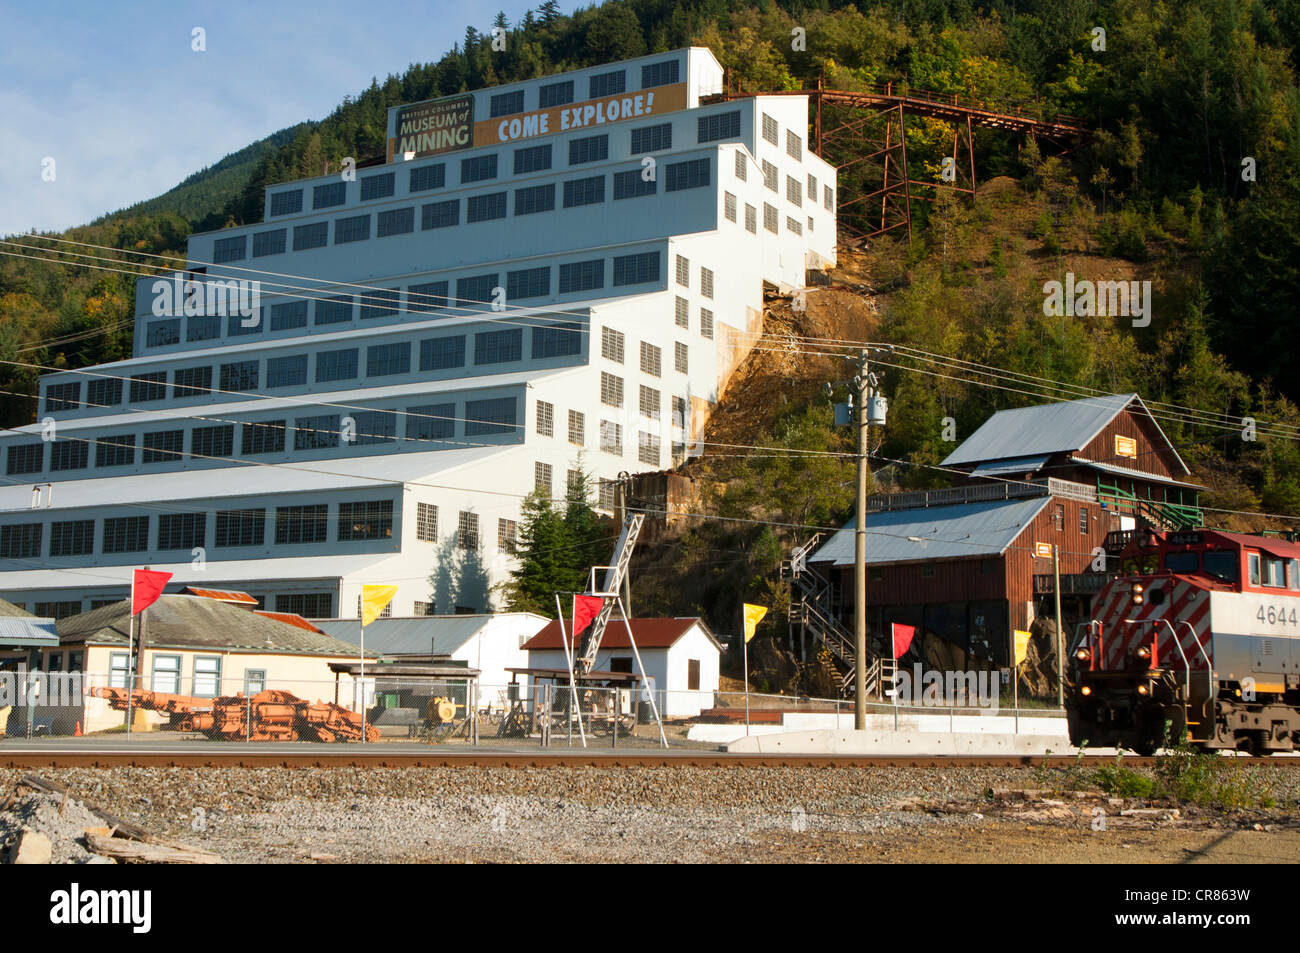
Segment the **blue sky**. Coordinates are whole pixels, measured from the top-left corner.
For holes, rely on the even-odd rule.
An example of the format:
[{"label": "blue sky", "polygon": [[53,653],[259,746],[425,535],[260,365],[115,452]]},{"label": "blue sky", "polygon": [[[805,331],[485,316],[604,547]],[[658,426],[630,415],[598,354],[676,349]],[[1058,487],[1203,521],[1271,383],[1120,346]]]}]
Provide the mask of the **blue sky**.
[{"label": "blue sky", "polygon": [[[239,0],[182,3],[147,0],[88,0],[84,2],[0,2],[0,235],[67,228],[166,191],[192,173],[277,130],[303,120],[325,118],[347,95],[361,92],[373,78],[401,72],[411,63],[435,61],[463,37],[467,24],[486,31],[499,8],[512,24],[541,0],[498,0],[490,7],[457,0],[313,0],[311,4]],[[193,28],[206,30],[206,52],[191,49]],[[54,182],[41,179],[45,158],[54,158]],[[565,13],[586,4],[560,0]]]}]

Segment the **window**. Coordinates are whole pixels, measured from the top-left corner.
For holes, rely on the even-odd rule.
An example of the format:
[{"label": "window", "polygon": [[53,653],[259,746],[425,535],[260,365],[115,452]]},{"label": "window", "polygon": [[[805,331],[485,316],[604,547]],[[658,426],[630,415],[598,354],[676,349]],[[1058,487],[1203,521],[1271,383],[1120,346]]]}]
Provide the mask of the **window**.
[{"label": "window", "polygon": [[[243,690],[246,697],[252,697],[263,692],[266,688],[267,673],[265,669],[246,669],[244,673],[244,683]],[[329,595],[323,597],[328,601],[333,602]]]},{"label": "window", "polygon": [[597,498],[598,508],[608,511],[614,510],[615,504],[615,481],[603,480],[598,480],[598,491]]},{"label": "window", "polygon": [[446,167],[444,162],[439,164],[414,168],[410,169],[408,191],[412,193],[444,187]]},{"label": "window", "polygon": [[328,222],[318,222],[293,227],[293,251],[307,250],[325,246],[328,242]]},{"label": "window", "polygon": [[1281,588],[1285,587],[1285,560],[1269,555],[1264,557],[1263,576],[1262,586]]},{"label": "window", "polygon": [[395,189],[395,172],[389,172],[360,177],[360,200],[365,201],[393,196]]},{"label": "window", "polygon": [[241,455],[255,455],[265,453],[282,453],[285,449],[285,440],[286,420],[281,419],[269,421],[244,423],[241,428]]},{"label": "window", "polygon": [[620,200],[657,194],[657,182],[653,179],[646,180],[639,169],[613,173],[614,187],[613,200]]},{"label": "window", "polygon": [[346,182],[337,182],[313,187],[313,209],[319,209],[339,206],[345,204],[346,198]]},{"label": "window", "polygon": [[50,557],[85,555],[93,552],[95,529],[95,520],[54,521],[51,525]]},{"label": "window", "polygon": [[568,443],[578,446],[585,446],[585,416],[582,412],[571,410],[568,413]]},{"label": "window", "polygon": [[387,376],[410,373],[411,343],[404,341],[385,344],[369,346],[367,350],[367,377]]},{"label": "window", "polygon": [[43,470],[44,462],[44,443],[12,444],[7,450],[6,475],[19,475],[39,473]]},{"label": "window", "polygon": [[272,305],[270,309],[270,328],[272,332],[307,327],[307,310],[308,302],[304,300]]},{"label": "window", "polygon": [[[278,594],[275,600],[275,609],[279,612],[294,613],[307,618],[329,618],[335,613],[332,593]],[[266,673],[262,672],[261,677],[264,681]]]},{"label": "window", "polygon": [[539,109],[546,109],[554,106],[568,104],[574,102],[574,80],[570,79],[563,81],[540,85],[539,90]]},{"label": "window", "polygon": [[294,386],[301,386],[306,384],[308,359],[306,354],[269,358],[267,362],[267,375],[266,384],[267,388],[276,388]]},{"label": "window", "polygon": [[701,267],[701,294],[705,297],[711,299],[714,297],[714,272],[710,269]]},{"label": "window", "polygon": [[464,367],[465,362],[466,338],[463,335],[459,336],[427,339],[420,341],[420,370],[425,371]]},{"label": "window", "polygon": [[623,407],[623,399],[624,383],[622,378],[603,372],[601,376],[600,398],[602,404],[614,407]]},{"label": "window", "polygon": [[265,533],[265,509],[216,511],[215,547],[259,546],[263,545]]},{"label": "window", "polygon": [[0,526],[0,557],[14,559],[38,559],[41,555],[43,530],[43,523],[29,523],[27,524],[12,524]]},{"label": "window", "polygon": [[603,203],[605,199],[605,180],[604,175],[572,180],[564,182],[563,207],[568,208]]},{"label": "window", "polygon": [[287,245],[287,229],[282,228],[274,230],[256,233],[253,236],[253,249],[252,253],[254,258],[285,253]]},{"label": "window", "polygon": [[459,223],[459,199],[453,199],[439,202],[426,204],[421,207],[422,215],[421,228],[425,230],[454,226]]},{"label": "window", "polygon": [[174,460],[183,454],[184,446],[184,430],[177,429],[165,431],[144,433],[142,463],[169,462]]},{"label": "window", "polygon": [[275,513],[275,541],[276,545],[325,542],[327,538],[328,504],[315,504],[283,507],[277,507]]},{"label": "window", "polygon": [[490,179],[497,177],[497,154],[461,159],[461,171],[460,180],[462,184]]},{"label": "window", "polygon": [[275,216],[297,213],[302,211],[303,193],[300,189],[272,193],[271,198],[270,215]]},{"label": "window", "polygon": [[714,335],[714,315],[712,311],[708,309],[701,308],[700,315],[700,330],[701,336],[707,339],[713,339]]},{"label": "window", "polygon": [[729,112],[700,117],[697,121],[697,139],[700,144],[726,139],[740,137],[740,111]]},{"label": "window", "polygon": [[674,365],[677,372],[684,373],[688,373],[688,346],[680,342],[674,342]]},{"label": "window", "polygon": [[680,61],[675,59],[655,63],[642,65],[642,75],[641,88],[645,89],[679,82],[679,73]]},{"label": "window", "polygon": [[51,384],[47,386],[45,394],[45,411],[50,412],[77,409],[80,405],[80,381],[65,383]]},{"label": "window", "polygon": [[517,521],[500,518],[498,519],[497,548],[500,553],[514,554],[517,548],[518,526]]},{"label": "window", "polygon": [[406,438],[412,440],[429,440],[448,439],[454,436],[456,408],[455,403],[413,406],[407,408],[406,427]]},{"label": "window", "polygon": [[417,616],[431,616],[436,615],[436,602],[430,602],[415,600],[413,603],[413,613]]},{"label": "window", "polygon": [[536,360],[581,354],[582,336],[577,323],[562,324],[537,327],[532,331],[532,358]]},{"label": "window", "polygon": [[747,159],[746,155],[743,151],[737,150],[735,154],[735,162],[734,173],[736,178],[741,181],[747,181]]},{"label": "window", "polygon": [[358,371],[358,348],[348,348],[319,352],[316,356],[315,382],[325,382],[356,379]]},{"label": "window", "polygon": [[1287,584],[1289,589],[1294,590],[1300,590],[1300,559],[1293,558],[1288,560],[1287,573]]},{"label": "window", "polygon": [[432,313],[439,309],[446,308],[448,295],[449,285],[447,281],[441,281],[408,286],[407,291],[407,312],[412,313]]},{"label": "window", "polygon": [[802,234],[802,224],[796,219],[787,216],[786,221],[786,227],[788,231],[794,234]]},{"label": "window", "polygon": [[605,161],[608,157],[608,134],[602,134],[594,136],[572,139],[569,143],[569,162],[570,166],[597,161]]},{"label": "window", "polygon": [[678,327],[684,328],[688,328],[689,324],[689,303],[687,299],[679,296],[675,297],[675,322]]},{"label": "window", "polygon": [[763,112],[761,125],[762,131],[762,138],[773,145],[779,145],[779,138],[778,125],[775,119]]},{"label": "window", "polygon": [[396,235],[412,233],[414,229],[414,206],[379,212],[377,218],[377,237],[385,237]]},{"label": "window", "polygon": [[352,216],[335,220],[335,244],[347,243],[370,239],[370,215]]},{"label": "window", "polygon": [[517,416],[516,397],[499,398],[467,401],[465,407],[465,436],[471,436],[515,432],[517,428]]},{"label": "window", "polygon": [[700,660],[694,659],[688,659],[688,680],[687,689],[691,691],[698,691],[700,688]]},{"label": "window", "polygon": [[802,183],[797,179],[787,175],[786,180],[786,196],[788,201],[797,206],[802,207]]},{"label": "window", "polygon": [[550,295],[550,270],[548,266],[507,272],[507,278],[506,287],[508,300],[512,301],[546,296]]},{"label": "window", "polygon": [[640,366],[642,372],[657,377],[661,376],[661,348],[642,341],[640,347]]},{"label": "window", "polygon": [[622,286],[654,282],[660,281],[659,266],[659,251],[613,257],[613,286]]},{"label": "window", "polygon": [[186,342],[192,342],[216,339],[220,337],[221,329],[220,315],[213,314],[211,315],[197,315],[191,316],[187,319],[186,334]]},{"label": "window", "polygon": [[599,289],[604,287],[603,267],[604,263],[603,258],[589,261],[561,264],[559,268],[559,294]]},{"label": "window", "polygon": [[483,365],[519,361],[522,357],[522,329],[516,328],[475,333],[475,365]]},{"label": "window", "polygon": [[553,469],[552,465],[540,462],[535,462],[535,476],[534,491],[548,498],[553,495]]},{"label": "window", "polygon": [[166,372],[153,372],[134,376],[130,380],[129,396],[132,403],[164,400],[166,396]]},{"label": "window", "polygon": [[672,396],[672,426],[684,429],[687,425],[687,418],[686,401],[684,397],[678,396]]},{"label": "window", "polygon": [[755,207],[747,204],[745,206],[745,229],[752,234],[756,234],[757,226],[757,211]]},{"label": "window", "polygon": [[1079,511],[1079,530],[1082,535],[1087,535],[1089,531],[1089,512],[1087,507],[1080,506]]},{"label": "window", "polygon": [[921,568],[921,576],[924,578],[933,578],[935,574],[933,563],[926,563]]},{"label": "window", "polygon": [[764,203],[763,209],[764,215],[764,228],[768,231],[774,234],[778,233],[779,223],[777,209],[770,204]]},{"label": "window", "polygon": [[396,437],[396,410],[391,410],[358,411],[353,414],[356,429],[355,438],[356,445],[370,445],[395,441]]},{"label": "window", "polygon": [[180,694],[181,655],[163,655],[154,653],[152,657],[152,670],[151,691],[167,694]]},{"label": "window", "polygon": [[786,135],[786,153],[793,159],[802,161],[802,139],[791,130],[787,130]]},{"label": "window", "polygon": [[146,341],[148,347],[160,347],[169,346],[180,342],[180,318],[173,318],[165,320],[149,322],[147,326]]},{"label": "window", "polygon": [[87,407],[101,407],[116,406],[122,402],[123,387],[121,379],[93,379],[87,382]]},{"label": "window", "polygon": [[514,174],[518,175],[550,169],[552,164],[552,148],[550,144],[523,148],[515,150],[513,160]]},{"label": "window", "polygon": [[588,494],[587,479],[582,470],[569,469],[566,473],[566,499],[586,501]]},{"label": "window", "polygon": [[227,424],[193,428],[191,439],[190,457],[230,457],[233,452],[233,424]]},{"label": "window", "polygon": [[514,115],[524,111],[524,89],[492,95],[490,99],[490,118]]},{"label": "window", "polygon": [[675,279],[677,284],[683,287],[689,287],[689,281],[690,267],[688,259],[680,255],[675,255]]},{"label": "window", "polygon": [[119,653],[110,653],[109,662],[109,683],[110,687],[126,688],[129,675],[129,655],[125,652]]},{"label": "window", "polygon": [[710,171],[710,159],[702,158],[676,163],[671,163],[666,166],[665,192],[670,192],[706,186],[710,185],[711,180]]},{"label": "window", "polygon": [[260,333],[264,330],[264,323],[260,314],[246,318],[239,314],[231,314],[227,321],[227,336],[243,336]]},{"label": "window", "polygon": [[134,464],[135,457],[136,437],[134,433],[128,433],[97,438],[95,467],[129,466]]},{"label": "window", "polygon": [[129,517],[105,518],[102,551],[107,554],[146,551],[148,546],[149,516],[133,516]]},{"label": "window", "polygon": [[1248,555],[1248,579],[1250,584],[1256,586],[1261,585],[1261,561],[1259,553],[1251,552]]},{"label": "window", "polygon": [[773,192],[777,192],[779,184],[779,172],[777,167],[763,159],[762,166],[762,170],[764,185],[767,189]]},{"label": "window", "polygon": [[588,98],[594,99],[623,93],[626,88],[626,73],[622,69],[595,75],[589,77],[589,93]]},{"label": "window", "polygon": [[260,361],[254,360],[224,364],[220,365],[219,386],[221,390],[243,392],[258,389]]},{"label": "window", "polygon": [[467,199],[467,212],[466,219],[467,223],[473,223],[506,217],[507,193],[501,192],[472,196]]},{"label": "window", "polygon": [[617,455],[622,455],[622,426],[612,421],[600,420],[600,450]]},{"label": "window", "polygon": [[523,215],[551,211],[555,209],[555,185],[551,184],[515,189],[514,215]]},{"label": "window", "polygon": [[478,549],[479,543],[479,518],[477,513],[461,511],[458,516],[457,545],[459,549],[472,551]]},{"label": "window", "polygon": [[332,297],[316,301],[314,324],[321,325],[352,322],[353,298],[349,295]]},{"label": "window", "polygon": [[623,333],[609,328],[602,328],[602,357],[620,364],[624,362],[624,344],[625,338]]},{"label": "window", "polygon": [[246,257],[247,247],[247,235],[214,240],[213,250],[213,262],[217,264],[233,261],[242,260]]},{"label": "window", "polygon": [[660,419],[661,405],[661,396],[660,391],[641,384],[640,388],[639,399],[640,414],[645,417],[656,420]]},{"label": "window", "polygon": [[221,678],[221,658],[217,656],[195,656],[193,663],[193,678],[192,682],[193,696],[200,698],[215,698],[220,694]]},{"label": "window", "polygon": [[737,221],[737,197],[729,192],[724,192],[724,216],[726,220],[736,224]]},{"label": "window", "polygon": [[631,154],[637,154],[672,149],[672,123],[663,123],[631,130]]},{"label": "window", "polygon": [[807,193],[808,201],[815,206],[817,199],[818,192],[817,185],[817,179],[810,173],[807,177]]},{"label": "window", "polygon": [[319,415],[308,417],[300,417],[295,419],[295,438],[294,449],[299,450],[308,450],[338,447],[339,443],[340,415]]},{"label": "window", "polygon": [[420,541],[437,543],[438,511],[437,506],[423,502],[417,503],[416,524],[416,538]]},{"label": "window", "polygon": [[834,212],[834,202],[832,188],[828,185],[823,185],[823,204],[825,209]]},{"label": "window", "polygon": [[1054,527],[1057,532],[1062,532],[1064,528],[1064,504],[1056,504],[1052,516],[1052,520]]},{"label": "window", "polygon": [[78,470],[88,468],[88,443],[82,440],[57,440],[51,442],[50,471],[59,471]]}]

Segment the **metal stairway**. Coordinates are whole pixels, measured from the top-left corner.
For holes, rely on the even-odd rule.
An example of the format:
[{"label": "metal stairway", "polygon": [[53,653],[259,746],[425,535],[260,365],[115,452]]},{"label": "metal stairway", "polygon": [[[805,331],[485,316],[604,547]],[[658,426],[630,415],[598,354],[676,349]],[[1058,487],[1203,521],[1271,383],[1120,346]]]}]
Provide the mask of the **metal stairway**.
[{"label": "metal stairway", "polygon": [[[644,514],[636,513],[627,517],[617,542],[613,564],[605,568],[602,593],[619,593],[626,577],[633,550],[645,519]],[[574,664],[575,675],[581,678],[589,675],[593,668],[607,624],[616,602],[613,597],[605,597],[599,614],[587,629],[575,653]]]}]

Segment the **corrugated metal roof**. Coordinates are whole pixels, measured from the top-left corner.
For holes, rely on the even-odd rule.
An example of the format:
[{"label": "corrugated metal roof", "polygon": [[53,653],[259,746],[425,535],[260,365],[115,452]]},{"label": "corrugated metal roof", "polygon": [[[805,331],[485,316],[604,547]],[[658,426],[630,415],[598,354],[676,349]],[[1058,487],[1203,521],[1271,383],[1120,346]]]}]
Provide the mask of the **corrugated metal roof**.
[{"label": "corrugated metal roof", "polygon": [[[164,595],[147,610],[145,632],[148,644],[155,647],[207,647],[275,653],[349,657],[357,652],[356,646],[213,599],[176,594]],[[60,642],[126,644],[128,637],[129,608],[124,601],[59,620],[57,626]]]},{"label": "corrugated metal roof", "polygon": [[32,618],[31,614],[12,603],[0,598],[0,617],[21,618]]},{"label": "corrugated metal roof", "polygon": [[[1001,411],[997,412],[944,460],[942,465],[953,466],[1022,457],[1030,455],[1077,451],[1083,448],[1112,420],[1134,401],[1163,437],[1163,433],[1138,394],[1110,395]],[[1168,450],[1183,468],[1183,472],[1189,472],[1170,444]]]},{"label": "corrugated metal roof", "polygon": [[[970,503],[928,508],[895,510],[867,514],[866,563],[921,562],[1002,554],[1021,532],[1051,501],[1046,497],[1019,500]],[[810,563],[831,562],[834,566],[853,565],[855,523],[851,521],[808,558]]]},{"label": "corrugated metal roof", "polygon": [[0,618],[0,646],[58,646],[59,640],[55,620],[42,618],[29,617],[5,616]]},{"label": "corrugated metal roof", "polygon": [[[721,646],[700,617],[685,617],[681,618],[634,618],[629,620],[638,649],[647,648],[667,648],[672,646],[694,626],[699,625],[707,637],[721,650]],[[522,647],[526,650],[563,650],[561,626],[557,620],[552,620]],[[626,627],[622,621],[610,618],[601,643],[601,649],[631,648]],[[572,634],[568,633],[571,646]]]},{"label": "corrugated metal roof", "polygon": [[322,630],[306,619],[296,613],[254,610],[255,613],[278,621],[314,632],[324,634]]},{"label": "corrugated metal roof", "polygon": [[[532,635],[544,619],[530,613],[502,613],[494,615],[484,614],[431,616],[404,618],[379,618],[365,628],[366,651],[386,655],[451,655],[474,637],[495,619],[518,618],[522,634]],[[360,642],[359,619],[334,619],[330,620],[315,620],[315,624],[331,637],[356,645]]]},{"label": "corrugated metal roof", "polygon": [[245,605],[256,605],[257,600],[248,593],[237,590],[228,590],[201,588],[193,586],[188,586],[183,590],[184,594],[215,599],[219,601]]},{"label": "corrugated metal roof", "polygon": [[1164,483],[1174,486],[1192,489],[1203,489],[1200,485],[1178,481],[1162,475],[1117,465],[1092,461],[1072,455],[1071,462],[1107,473],[1122,476],[1148,481]]},{"label": "corrugated metal roof", "polygon": [[972,471],[972,475],[983,476],[990,476],[1023,473],[1036,471],[1050,459],[1050,454],[1013,458],[1008,460],[993,461],[981,464]]}]

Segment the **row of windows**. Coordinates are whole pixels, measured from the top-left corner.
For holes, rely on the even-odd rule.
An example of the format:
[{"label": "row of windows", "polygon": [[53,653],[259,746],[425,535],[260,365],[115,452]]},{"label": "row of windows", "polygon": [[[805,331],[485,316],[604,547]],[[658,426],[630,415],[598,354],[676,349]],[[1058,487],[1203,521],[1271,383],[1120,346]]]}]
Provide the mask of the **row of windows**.
[{"label": "row of windows", "polygon": [[[269,528],[266,508],[216,511],[211,522],[207,513],[163,513],[154,518],[148,515],[103,518],[99,552],[106,555],[150,551],[151,524],[156,528],[153,537],[155,551],[188,551],[209,545],[218,548],[267,545],[268,534],[276,545],[329,542],[329,504],[276,507]],[[97,520],[87,519],[51,522],[12,523],[0,526],[0,557],[18,559],[90,555],[94,553]],[[393,501],[341,502],[336,506],[334,539],[341,542],[392,539]],[[43,552],[46,525],[49,539],[48,552]]]}]

